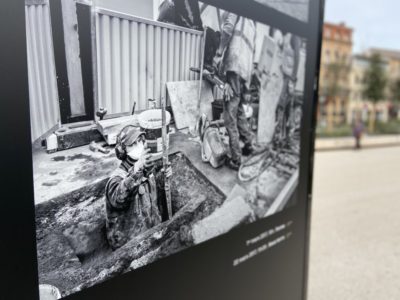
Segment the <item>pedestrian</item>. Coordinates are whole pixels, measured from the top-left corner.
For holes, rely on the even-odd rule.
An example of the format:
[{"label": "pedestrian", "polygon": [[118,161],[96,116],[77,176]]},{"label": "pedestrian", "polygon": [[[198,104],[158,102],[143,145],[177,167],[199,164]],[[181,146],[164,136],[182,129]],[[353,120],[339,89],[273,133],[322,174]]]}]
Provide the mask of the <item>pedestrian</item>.
[{"label": "pedestrian", "polygon": [[360,118],[356,118],[356,119],[353,125],[353,135],[355,139],[355,149],[361,149],[361,141],[362,135],[364,131],[364,126],[362,122],[361,123]]},{"label": "pedestrian", "polygon": [[[165,194],[163,189],[162,176],[158,176],[156,180],[155,167],[145,143],[144,133],[137,128],[129,125],[122,129],[117,138],[117,144],[115,149],[117,158],[121,160],[121,164],[114,172],[106,185],[105,197],[106,199],[106,233],[108,242],[113,250],[121,247],[129,240],[146,230],[162,222],[165,210]],[[173,174],[170,166],[165,174],[168,178]]]},{"label": "pedestrian", "polygon": [[[254,21],[243,17],[240,17],[232,13],[225,12],[222,16],[220,40],[219,46],[216,55],[216,63],[219,67],[219,74],[225,80],[224,93],[224,109],[223,116],[226,129],[228,134],[231,153],[231,157],[227,161],[227,165],[234,170],[238,170],[241,164],[242,155],[250,155],[254,150],[254,135],[251,130],[243,106],[251,98],[250,89],[250,85],[254,59],[256,32],[256,25]],[[244,143],[244,149],[240,148],[240,138]]]}]

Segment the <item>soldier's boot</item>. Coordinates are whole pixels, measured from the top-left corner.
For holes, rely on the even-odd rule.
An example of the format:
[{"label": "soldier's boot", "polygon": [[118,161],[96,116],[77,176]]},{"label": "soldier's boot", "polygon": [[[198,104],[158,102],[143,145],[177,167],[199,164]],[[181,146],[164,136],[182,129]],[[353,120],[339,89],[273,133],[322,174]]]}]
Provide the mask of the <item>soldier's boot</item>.
[{"label": "soldier's boot", "polygon": [[242,149],[242,155],[247,156],[249,156],[254,153],[255,150],[253,145],[251,144],[246,144]]},{"label": "soldier's boot", "polygon": [[237,161],[235,161],[229,158],[228,160],[227,158],[226,164],[228,167],[236,171],[238,171],[240,167],[241,163]]}]

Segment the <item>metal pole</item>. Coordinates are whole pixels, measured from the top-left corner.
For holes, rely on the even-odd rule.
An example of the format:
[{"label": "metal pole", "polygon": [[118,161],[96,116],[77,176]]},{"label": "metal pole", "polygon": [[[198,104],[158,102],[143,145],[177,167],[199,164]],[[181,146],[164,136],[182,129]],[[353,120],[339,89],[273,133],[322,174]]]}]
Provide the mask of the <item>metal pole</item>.
[{"label": "metal pole", "polygon": [[164,180],[164,185],[167,207],[168,215],[168,219],[172,219],[172,208],[171,197],[170,184],[170,180],[166,175],[167,168],[169,167],[168,154],[167,135],[166,114],[166,106],[164,97],[161,98],[162,118],[162,140],[163,158]]}]

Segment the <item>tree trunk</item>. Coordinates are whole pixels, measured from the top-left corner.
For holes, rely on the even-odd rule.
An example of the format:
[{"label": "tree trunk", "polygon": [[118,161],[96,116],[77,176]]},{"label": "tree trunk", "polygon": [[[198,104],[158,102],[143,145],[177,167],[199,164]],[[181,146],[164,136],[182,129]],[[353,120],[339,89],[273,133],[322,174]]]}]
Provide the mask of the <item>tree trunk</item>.
[{"label": "tree trunk", "polygon": [[375,129],[376,113],[376,105],[374,102],[372,105],[372,109],[369,119],[369,132],[370,134],[374,133]]},{"label": "tree trunk", "polygon": [[328,100],[326,110],[327,108],[327,132],[330,133],[333,131],[333,106],[334,108],[333,102],[333,98],[329,97]]}]

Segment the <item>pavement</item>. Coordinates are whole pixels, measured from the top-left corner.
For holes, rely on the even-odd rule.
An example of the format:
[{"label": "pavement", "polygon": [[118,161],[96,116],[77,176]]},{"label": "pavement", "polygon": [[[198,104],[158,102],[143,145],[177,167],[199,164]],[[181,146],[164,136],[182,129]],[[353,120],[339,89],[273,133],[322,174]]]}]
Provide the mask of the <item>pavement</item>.
[{"label": "pavement", "polygon": [[314,190],[312,210],[308,300],[325,300],[352,299],[357,300],[400,299],[400,152],[400,147],[387,147],[355,151],[355,150],[320,152],[316,153],[314,180]]},{"label": "pavement", "polygon": [[[316,138],[315,149],[318,151],[325,151],[343,149],[350,149],[354,148],[355,142],[354,137],[348,136],[350,137],[326,138]],[[392,146],[400,146],[400,135],[364,135],[361,141],[362,147],[367,148],[383,147]]]}]

